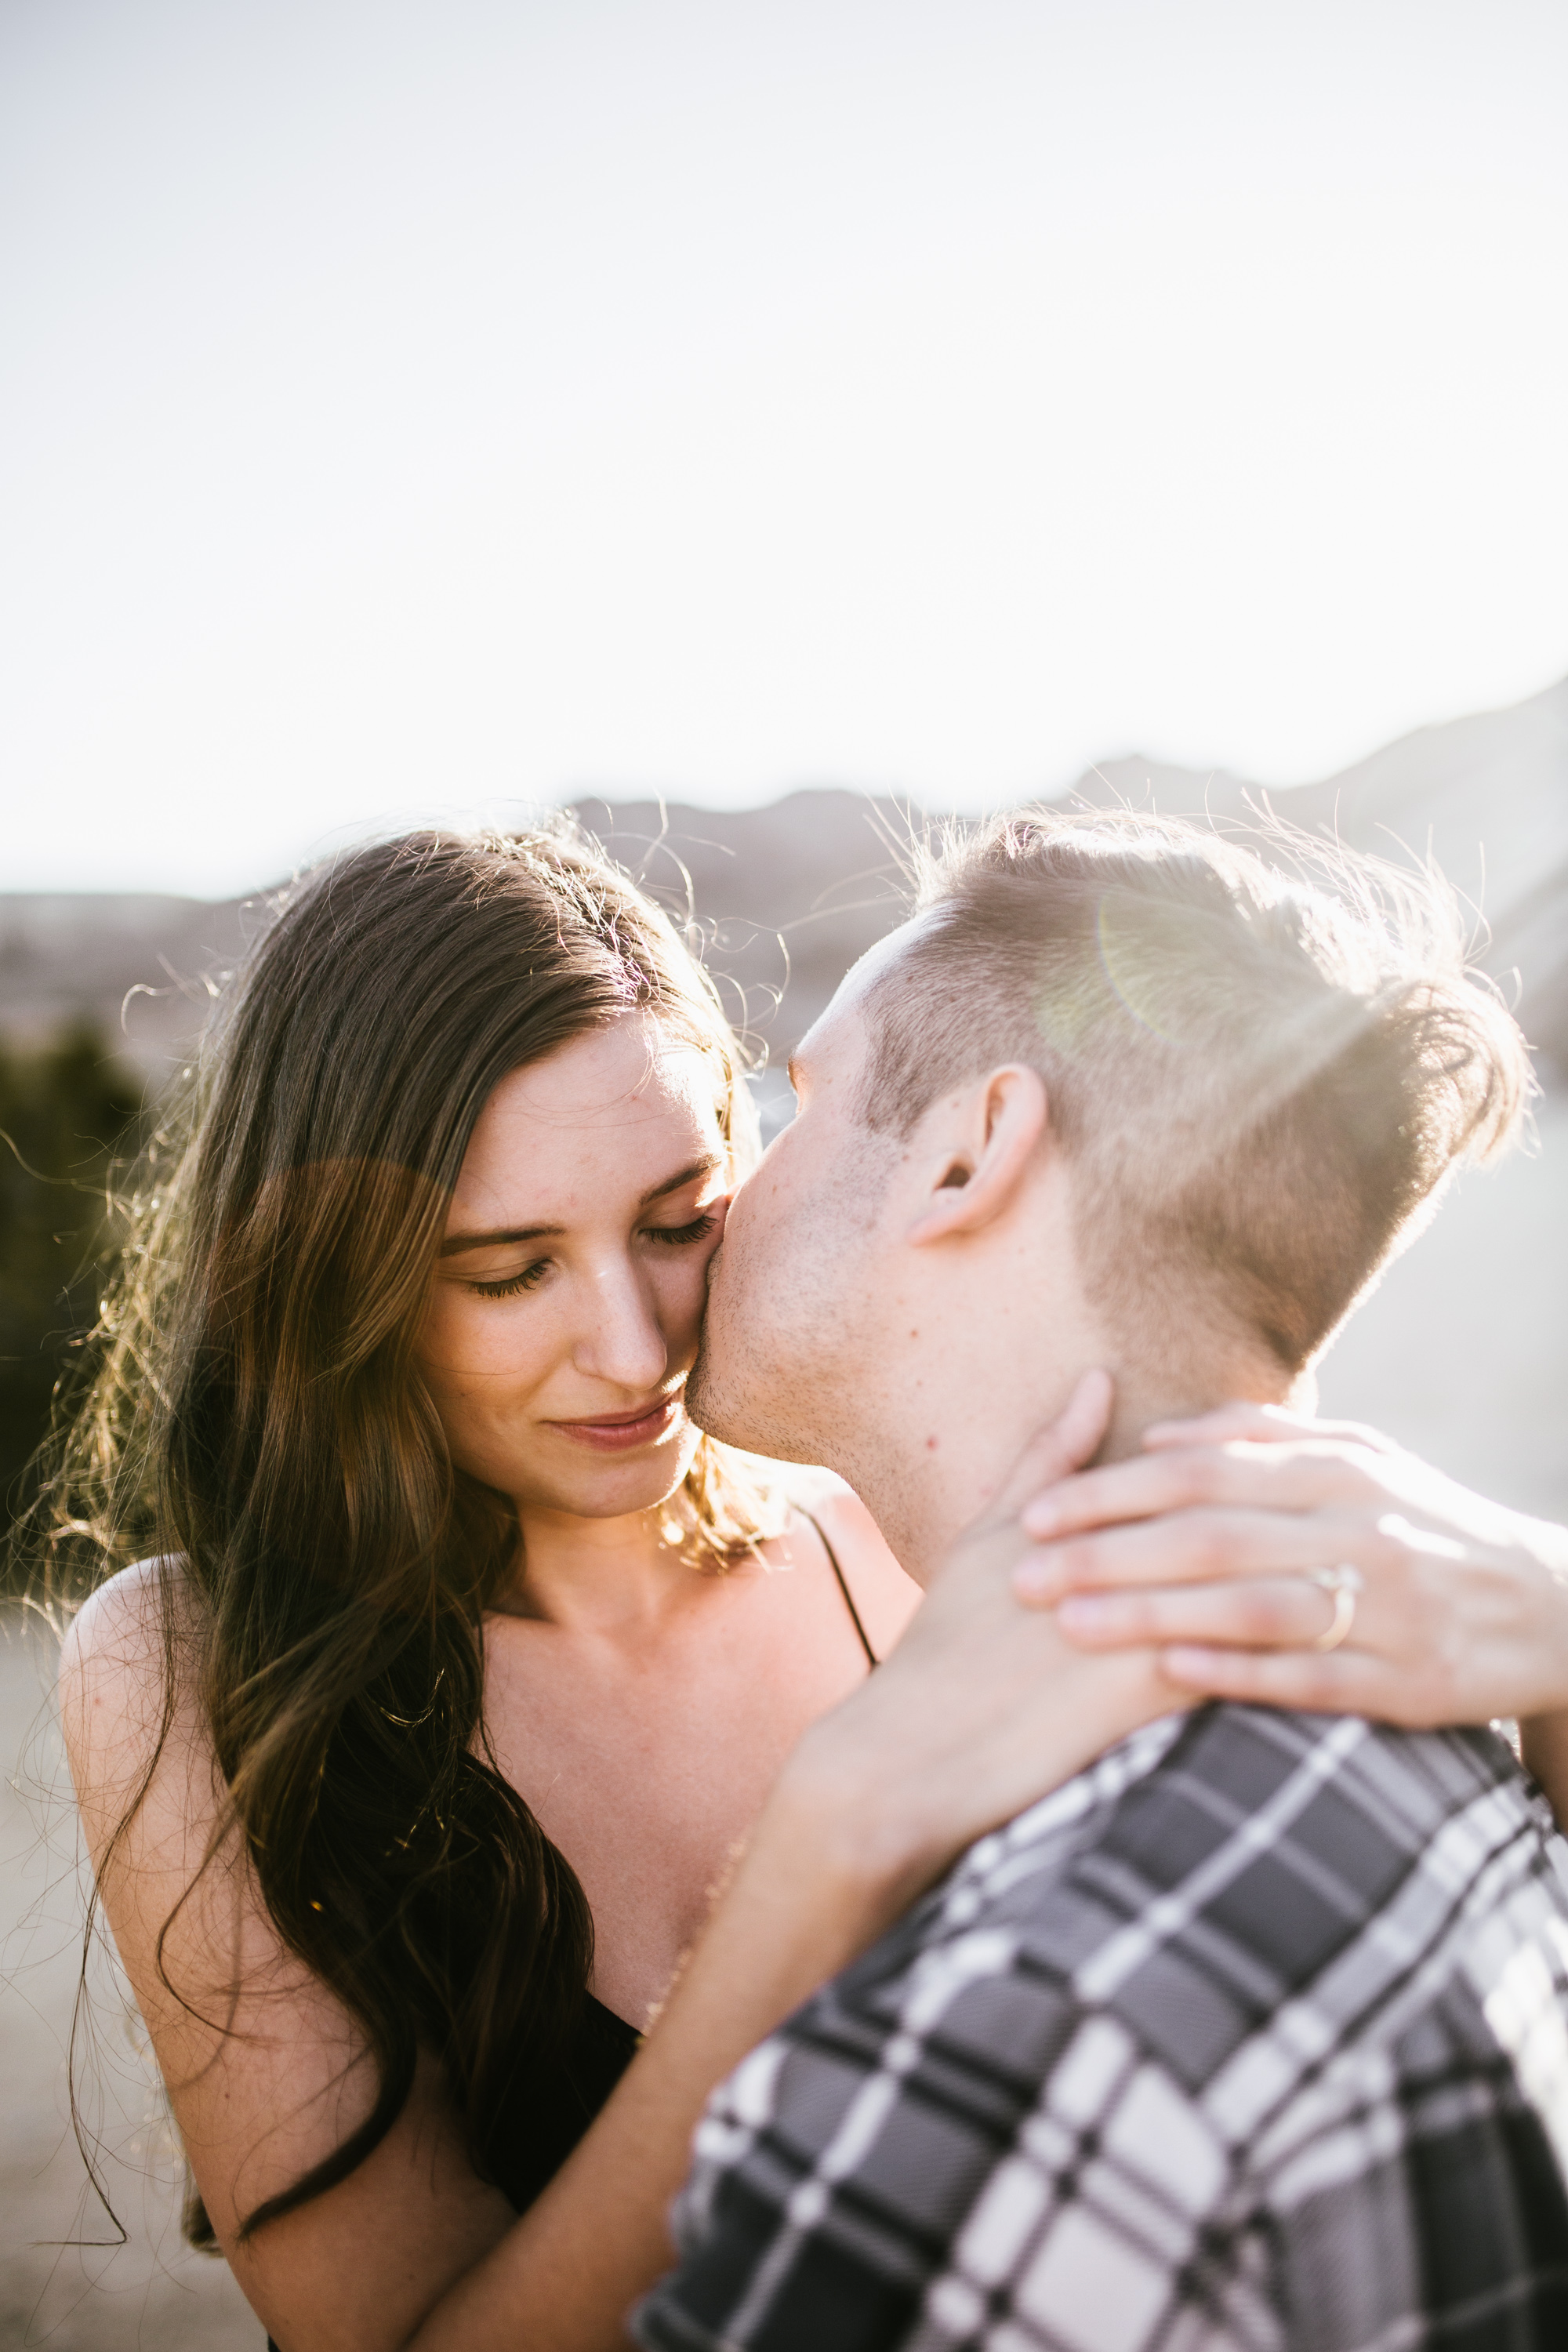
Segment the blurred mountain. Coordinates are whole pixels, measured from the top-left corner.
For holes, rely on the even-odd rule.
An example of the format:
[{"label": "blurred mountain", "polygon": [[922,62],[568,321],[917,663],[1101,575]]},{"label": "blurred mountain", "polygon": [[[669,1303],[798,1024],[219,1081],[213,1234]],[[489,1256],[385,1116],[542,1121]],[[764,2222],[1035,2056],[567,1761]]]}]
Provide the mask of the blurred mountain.
[{"label": "blurred mountain", "polygon": [[[1058,805],[1142,807],[1243,826],[1268,809],[1302,829],[1398,864],[1434,859],[1474,919],[1476,954],[1517,1009],[1546,1073],[1568,1076],[1568,679],[1522,704],[1416,730],[1332,778],[1269,793],[1226,772],[1203,773],[1130,757],[1097,765],[1056,800]],[[904,902],[897,843],[925,820],[920,809],[838,792],[797,793],[763,811],[719,816],[672,804],[582,803],[582,818],[669,904],[691,904],[710,934],[709,958],[778,1065],[826,1003],[845,968],[899,919]],[[788,982],[775,1014],[769,995]]]},{"label": "blurred mountain", "polygon": [[156,1086],[201,1033],[212,1001],[207,978],[230,969],[243,952],[247,936],[247,902],[212,902],[163,894],[0,894],[0,1038],[16,1048],[41,1048],[68,1028],[91,1027]]},{"label": "blurred mountain", "polygon": [[[775,1076],[763,1080],[763,1097],[783,1090],[782,1063],[852,961],[898,920],[904,904],[897,843],[924,821],[918,808],[842,791],[799,792],[759,811],[716,813],[650,802],[579,803],[579,815],[676,915],[695,919],[731,1015],[765,1048]],[[1508,990],[1545,1066],[1568,1074],[1568,680],[1518,706],[1417,730],[1334,778],[1268,794],[1268,804],[1300,825],[1394,859],[1432,856],[1490,928],[1481,959]],[[154,1085],[177,1064],[205,1019],[209,978],[232,966],[258,919],[254,906],[151,896],[0,894],[0,1036],[37,1044],[75,1020],[95,1020]],[[1138,806],[1242,821],[1266,796],[1234,776],[1184,771],[1130,756],[1091,770],[1060,801]]]}]

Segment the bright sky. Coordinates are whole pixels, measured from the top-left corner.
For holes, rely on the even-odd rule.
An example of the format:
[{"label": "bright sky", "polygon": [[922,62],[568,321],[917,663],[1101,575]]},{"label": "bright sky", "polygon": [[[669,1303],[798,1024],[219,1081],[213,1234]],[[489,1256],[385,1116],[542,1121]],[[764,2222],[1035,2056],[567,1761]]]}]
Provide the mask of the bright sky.
[{"label": "bright sky", "polygon": [[974,804],[1062,785],[1092,759],[1132,751],[1283,783],[1335,769],[1415,723],[1525,696],[1568,670],[1568,12],[1560,0],[5,0],[0,14],[0,887],[246,888],[362,826],[520,798],[650,792],[732,806],[814,782],[900,789],[931,804]]}]

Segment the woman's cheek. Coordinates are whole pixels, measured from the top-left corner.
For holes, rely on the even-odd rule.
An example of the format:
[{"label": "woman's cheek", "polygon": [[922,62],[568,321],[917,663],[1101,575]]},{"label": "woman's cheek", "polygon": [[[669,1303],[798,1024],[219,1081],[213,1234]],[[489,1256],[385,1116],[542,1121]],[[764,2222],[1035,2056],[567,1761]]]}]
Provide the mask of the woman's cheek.
[{"label": "woman's cheek", "polygon": [[658,1320],[668,1340],[679,1346],[695,1346],[706,1301],[708,1265],[713,1251],[705,1246],[684,1251],[677,1261],[660,1268],[657,1287]]},{"label": "woman's cheek", "polygon": [[724,1238],[732,1196],[725,1196],[721,1201],[713,1204],[712,1213],[715,1221],[711,1231],[691,1255],[700,1262],[700,1287],[705,1297],[710,1266]]},{"label": "woman's cheek", "polygon": [[482,1299],[454,1288],[437,1302],[426,1327],[419,1351],[421,1362],[437,1380],[460,1383],[465,1380],[493,1378],[518,1352],[518,1335],[503,1303]]},{"label": "woman's cheek", "polygon": [[439,1286],[427,1312],[417,1351],[420,1363],[431,1375],[458,1374],[464,1369],[466,1357],[471,1353],[472,1337],[464,1307],[469,1303],[448,1286]]}]

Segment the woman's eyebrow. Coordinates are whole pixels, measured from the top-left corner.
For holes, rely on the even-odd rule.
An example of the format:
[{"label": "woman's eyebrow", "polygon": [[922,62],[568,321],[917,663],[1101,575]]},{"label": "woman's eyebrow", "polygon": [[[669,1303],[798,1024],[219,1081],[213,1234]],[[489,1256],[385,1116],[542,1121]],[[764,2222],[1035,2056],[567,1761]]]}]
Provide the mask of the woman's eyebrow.
[{"label": "woman's eyebrow", "polygon": [[558,1236],[567,1229],[560,1225],[543,1224],[523,1227],[499,1228],[480,1232],[447,1234],[439,1244],[438,1255],[444,1256],[481,1247]]},{"label": "woman's eyebrow", "polygon": [[679,1191],[721,1169],[724,1162],[721,1155],[710,1152],[642,1194],[638,1207],[646,1208],[656,1201]]},{"label": "woman's eyebrow", "polygon": [[[479,1248],[560,1236],[567,1228],[558,1224],[541,1224],[523,1227],[510,1227],[447,1234],[439,1244],[438,1255],[443,1257]],[[638,1208],[644,1208],[720,1170],[724,1163],[720,1154],[706,1154],[645,1192],[639,1200]]]}]

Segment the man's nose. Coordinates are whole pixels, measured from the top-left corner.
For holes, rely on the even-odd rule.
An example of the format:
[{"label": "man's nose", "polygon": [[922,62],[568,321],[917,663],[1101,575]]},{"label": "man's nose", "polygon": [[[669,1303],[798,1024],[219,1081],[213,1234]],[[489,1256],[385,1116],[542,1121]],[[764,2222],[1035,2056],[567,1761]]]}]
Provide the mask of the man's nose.
[{"label": "man's nose", "polygon": [[641,1397],[664,1381],[668,1368],[668,1344],[658,1316],[656,1287],[629,1259],[618,1258],[595,1266],[586,1293],[587,1319],[576,1353],[581,1369]]}]

